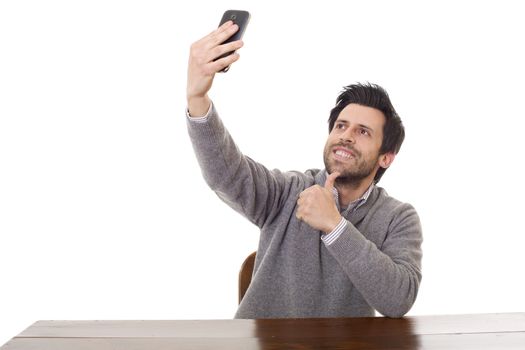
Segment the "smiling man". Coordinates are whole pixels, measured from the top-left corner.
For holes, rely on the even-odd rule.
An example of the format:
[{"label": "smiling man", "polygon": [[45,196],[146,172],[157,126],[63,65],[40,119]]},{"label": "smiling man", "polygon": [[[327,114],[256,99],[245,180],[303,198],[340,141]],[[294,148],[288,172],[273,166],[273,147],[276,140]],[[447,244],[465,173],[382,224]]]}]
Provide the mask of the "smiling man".
[{"label": "smiling man", "polygon": [[401,317],[410,309],[416,298],[421,279],[422,237],[420,221],[414,208],[391,197],[376,184],[393,161],[404,139],[404,128],[386,92],[379,85],[357,84],[345,87],[329,117],[329,134],[324,151],[325,169],[312,169],[305,172],[270,170],[241,153],[224,126],[208,94],[216,73],[239,59],[238,53],[216,60],[221,54],[242,48],[242,41],[220,44],[239,28],[229,21],[191,46],[188,70],[187,101],[188,131],[205,180],[220,198],[260,228],[261,233],[252,281],[236,313],[236,318],[325,317],[359,317],[375,315],[375,310],[388,317]]}]

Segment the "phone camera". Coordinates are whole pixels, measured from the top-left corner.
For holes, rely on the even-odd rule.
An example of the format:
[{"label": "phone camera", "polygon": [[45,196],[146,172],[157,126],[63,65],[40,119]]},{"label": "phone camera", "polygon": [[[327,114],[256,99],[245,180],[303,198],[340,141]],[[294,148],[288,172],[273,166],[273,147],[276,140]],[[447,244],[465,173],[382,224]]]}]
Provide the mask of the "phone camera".
[{"label": "phone camera", "polygon": [[232,15],[231,16],[231,20],[235,20],[236,19],[236,15],[234,14]]}]

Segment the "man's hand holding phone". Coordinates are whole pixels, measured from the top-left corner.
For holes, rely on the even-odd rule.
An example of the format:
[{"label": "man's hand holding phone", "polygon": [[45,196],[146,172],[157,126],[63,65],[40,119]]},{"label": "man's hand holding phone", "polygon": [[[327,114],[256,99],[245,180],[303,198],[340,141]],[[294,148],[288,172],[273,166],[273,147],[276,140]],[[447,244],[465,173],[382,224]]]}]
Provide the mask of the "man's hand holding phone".
[{"label": "man's hand holding phone", "polygon": [[231,21],[227,21],[209,34],[191,45],[188,67],[187,92],[187,96],[188,108],[190,115],[196,117],[205,115],[209,108],[211,102],[207,94],[212,85],[215,74],[223,70],[239,59],[239,54],[235,52],[227,56],[218,58],[224,54],[238,50],[244,45],[241,40],[223,43],[240,29],[239,27]]}]

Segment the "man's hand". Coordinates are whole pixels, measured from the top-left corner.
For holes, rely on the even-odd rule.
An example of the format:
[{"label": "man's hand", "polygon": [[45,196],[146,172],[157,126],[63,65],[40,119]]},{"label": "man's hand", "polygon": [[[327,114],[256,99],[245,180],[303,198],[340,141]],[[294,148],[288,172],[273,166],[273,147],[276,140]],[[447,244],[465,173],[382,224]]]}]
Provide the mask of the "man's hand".
[{"label": "man's hand", "polygon": [[188,67],[187,88],[187,98],[189,113],[193,116],[202,116],[206,114],[209,108],[211,102],[207,94],[211,87],[215,74],[221,70],[239,59],[239,55],[236,53],[215,61],[215,59],[225,53],[236,50],[242,47],[243,41],[239,40],[222,45],[220,44],[236,32],[240,28],[231,21],[228,21],[206,36],[191,45]]},{"label": "man's hand", "polygon": [[324,187],[317,185],[308,188],[301,193],[297,202],[298,206],[296,213],[296,217],[316,229],[324,232],[329,233],[340,223],[341,217],[334,200],[334,196],[332,191],[336,178],[341,174],[338,172],[334,172],[327,177]]}]

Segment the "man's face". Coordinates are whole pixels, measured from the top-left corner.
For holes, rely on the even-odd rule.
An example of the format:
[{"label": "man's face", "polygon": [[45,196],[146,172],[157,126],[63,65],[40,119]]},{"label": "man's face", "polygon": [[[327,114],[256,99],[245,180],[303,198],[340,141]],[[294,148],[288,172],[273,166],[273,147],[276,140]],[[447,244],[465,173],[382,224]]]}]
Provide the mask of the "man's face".
[{"label": "man's face", "polygon": [[327,140],[324,151],[324,160],[326,168],[329,174],[337,170],[341,174],[336,181],[341,184],[358,184],[365,179],[373,179],[379,166],[379,161],[380,157],[379,153],[383,137],[383,127],[385,122],[385,118],[382,112],[374,108],[364,106],[352,103],[347,106],[341,111]]}]

